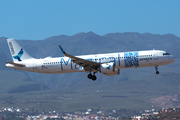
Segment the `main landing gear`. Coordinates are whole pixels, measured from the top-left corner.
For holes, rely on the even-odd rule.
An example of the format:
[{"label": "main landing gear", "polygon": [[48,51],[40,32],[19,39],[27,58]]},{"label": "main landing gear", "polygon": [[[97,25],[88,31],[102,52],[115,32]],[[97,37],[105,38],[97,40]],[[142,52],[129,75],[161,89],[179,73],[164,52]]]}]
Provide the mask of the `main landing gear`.
[{"label": "main landing gear", "polygon": [[159,67],[155,66],[156,74],[159,74],[158,68]]},{"label": "main landing gear", "polygon": [[92,79],[94,81],[98,78],[96,77],[94,72],[93,76],[90,72],[87,77],[90,79]]}]

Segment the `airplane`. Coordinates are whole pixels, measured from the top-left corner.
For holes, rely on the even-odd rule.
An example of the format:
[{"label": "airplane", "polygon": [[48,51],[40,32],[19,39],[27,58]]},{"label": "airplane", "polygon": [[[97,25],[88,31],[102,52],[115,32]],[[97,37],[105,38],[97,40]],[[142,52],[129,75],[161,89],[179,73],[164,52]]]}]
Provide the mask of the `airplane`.
[{"label": "airplane", "polygon": [[15,40],[11,38],[12,39],[7,39],[7,42],[12,56],[13,62],[6,62],[6,67],[21,70],[40,73],[56,74],[61,73],[83,72],[85,72],[89,73],[87,76],[88,78],[93,80],[94,81],[98,78],[94,75],[98,72],[99,72],[106,75],[107,76],[112,76],[119,75],[120,73],[120,69],[129,68],[150,67],[154,66],[156,71],[156,74],[159,74],[158,67],[158,66],[165,65],[175,62],[175,57],[164,51],[160,50],[150,50],[142,51],[120,52],[115,53],[97,54],[87,55],[75,56],[71,55],[64,51],[64,50],[60,45],[59,47],[62,52],[64,55],[64,57],[57,57],[55,58],[47,57],[43,59],[36,59],[30,56]]}]

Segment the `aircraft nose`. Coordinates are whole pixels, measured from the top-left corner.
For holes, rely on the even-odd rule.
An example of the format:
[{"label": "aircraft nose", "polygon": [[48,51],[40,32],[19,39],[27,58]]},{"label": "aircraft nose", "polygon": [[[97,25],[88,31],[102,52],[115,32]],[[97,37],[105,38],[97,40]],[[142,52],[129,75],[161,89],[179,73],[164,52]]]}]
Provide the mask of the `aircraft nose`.
[{"label": "aircraft nose", "polygon": [[173,55],[171,58],[172,63],[176,61],[176,59]]}]

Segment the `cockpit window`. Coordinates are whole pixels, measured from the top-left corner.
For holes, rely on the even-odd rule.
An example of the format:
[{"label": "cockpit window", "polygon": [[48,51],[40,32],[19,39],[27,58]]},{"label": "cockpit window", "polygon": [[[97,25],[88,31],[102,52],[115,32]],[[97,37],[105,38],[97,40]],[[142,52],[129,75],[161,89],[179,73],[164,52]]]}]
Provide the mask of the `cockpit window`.
[{"label": "cockpit window", "polygon": [[163,53],[163,55],[171,55],[168,53]]}]

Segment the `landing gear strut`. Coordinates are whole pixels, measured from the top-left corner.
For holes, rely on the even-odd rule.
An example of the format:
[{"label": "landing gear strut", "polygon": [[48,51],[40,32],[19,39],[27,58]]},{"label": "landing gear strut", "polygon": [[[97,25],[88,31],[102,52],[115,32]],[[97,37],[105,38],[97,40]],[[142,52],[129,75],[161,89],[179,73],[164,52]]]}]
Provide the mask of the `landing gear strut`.
[{"label": "landing gear strut", "polygon": [[156,74],[159,74],[158,68],[159,67],[155,66]]},{"label": "landing gear strut", "polygon": [[96,77],[94,72],[93,76],[90,72],[87,77],[90,79],[92,79],[94,81],[98,78]]}]

